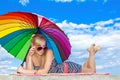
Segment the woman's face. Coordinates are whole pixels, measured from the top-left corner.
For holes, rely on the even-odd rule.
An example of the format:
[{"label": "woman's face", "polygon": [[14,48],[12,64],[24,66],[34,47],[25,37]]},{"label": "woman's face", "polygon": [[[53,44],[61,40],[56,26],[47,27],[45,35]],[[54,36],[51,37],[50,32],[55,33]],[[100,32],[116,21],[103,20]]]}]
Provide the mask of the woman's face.
[{"label": "woman's face", "polygon": [[42,41],[37,39],[35,42],[36,43],[35,46],[35,52],[39,55],[41,56],[41,54],[42,56],[46,48],[45,43],[47,42],[43,40]]}]

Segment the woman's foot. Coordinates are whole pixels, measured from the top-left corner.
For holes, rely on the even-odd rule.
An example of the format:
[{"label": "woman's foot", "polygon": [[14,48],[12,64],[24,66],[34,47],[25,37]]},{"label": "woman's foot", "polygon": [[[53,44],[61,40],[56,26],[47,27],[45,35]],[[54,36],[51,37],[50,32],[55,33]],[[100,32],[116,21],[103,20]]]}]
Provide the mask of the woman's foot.
[{"label": "woman's foot", "polygon": [[99,46],[95,46],[95,44],[91,44],[90,48],[89,48],[86,50],[90,53],[88,54],[95,55],[96,52],[102,48]]}]

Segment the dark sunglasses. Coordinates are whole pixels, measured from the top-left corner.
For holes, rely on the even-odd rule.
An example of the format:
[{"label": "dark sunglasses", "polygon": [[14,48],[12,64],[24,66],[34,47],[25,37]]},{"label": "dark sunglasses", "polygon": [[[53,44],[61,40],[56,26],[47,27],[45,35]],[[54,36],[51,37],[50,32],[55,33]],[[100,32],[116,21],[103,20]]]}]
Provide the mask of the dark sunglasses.
[{"label": "dark sunglasses", "polygon": [[47,46],[43,47],[40,47],[40,46],[36,48],[38,52],[39,51],[43,49],[46,50],[47,48]]}]

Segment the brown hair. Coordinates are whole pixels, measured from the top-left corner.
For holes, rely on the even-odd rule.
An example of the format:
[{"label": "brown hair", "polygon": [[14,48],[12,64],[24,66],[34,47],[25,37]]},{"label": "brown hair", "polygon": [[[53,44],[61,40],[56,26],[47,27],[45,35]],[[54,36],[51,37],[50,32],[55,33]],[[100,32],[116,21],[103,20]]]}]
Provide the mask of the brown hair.
[{"label": "brown hair", "polygon": [[32,42],[34,46],[36,43],[34,42],[38,39],[41,41],[46,41],[46,40],[42,35],[38,34],[33,34],[31,40],[31,44]]}]

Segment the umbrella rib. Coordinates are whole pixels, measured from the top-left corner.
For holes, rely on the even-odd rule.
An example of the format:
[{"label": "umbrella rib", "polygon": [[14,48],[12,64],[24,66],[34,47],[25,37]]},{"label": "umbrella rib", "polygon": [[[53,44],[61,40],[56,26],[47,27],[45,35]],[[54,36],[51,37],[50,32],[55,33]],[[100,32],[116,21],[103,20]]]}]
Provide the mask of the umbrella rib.
[{"label": "umbrella rib", "polygon": [[[10,52],[12,50],[10,49],[8,52]],[[16,44],[17,44],[18,43],[14,44],[13,48]],[[24,38],[20,39],[19,41],[23,39]],[[16,34],[15,38],[17,36]],[[30,33],[33,31],[29,32]],[[8,43],[4,44],[5,45]],[[24,31],[23,33],[25,33]],[[8,42],[10,42],[9,40]],[[14,39],[14,38],[13,37],[13,39]]]},{"label": "umbrella rib", "polygon": [[[27,18],[32,20],[28,21],[31,23],[32,22],[33,23],[36,21],[35,16],[37,15],[29,13],[28,14],[30,15],[24,15],[23,18]],[[38,17],[37,19],[37,23],[38,25]],[[37,26],[36,23],[35,24],[35,26]],[[31,18],[31,17],[32,17],[33,18]],[[33,26],[34,26],[34,25],[33,24]]]},{"label": "umbrella rib", "polygon": [[[27,18],[25,17],[29,18],[29,17],[25,15],[26,17],[23,16],[23,18]],[[31,22],[31,21],[30,20],[30,22]],[[32,22],[33,22],[33,21],[32,20]],[[34,25],[33,24],[33,26],[34,26]]]},{"label": "umbrella rib", "polygon": [[[45,26],[40,26],[42,27],[46,26],[45,25],[48,21],[45,21],[44,25]],[[41,24],[43,20],[47,20],[44,18],[42,18]]]},{"label": "umbrella rib", "polygon": [[[54,38],[59,41],[58,42],[60,42],[60,40],[59,39],[61,39],[61,37],[59,35],[61,35],[64,36],[62,33],[60,33],[60,32],[52,29],[52,30],[49,29],[49,31],[48,34],[50,34],[50,35],[52,34],[53,35],[54,33],[58,33],[59,35],[55,35],[60,38],[59,39],[56,39],[56,37],[52,36]],[[63,53],[64,51],[66,52],[66,51],[69,50],[69,47],[66,47],[67,50],[63,50]],[[67,55],[69,55],[70,52],[67,53],[65,53],[68,54],[66,55],[67,58]],[[68,38],[65,37],[66,39],[65,40],[68,41]],[[67,45],[65,42],[62,43]],[[52,30],[53,30],[53,31]],[[46,32],[47,32],[47,31]],[[54,39],[53,40],[54,40]],[[64,41],[64,40],[63,40]]]},{"label": "umbrella rib", "polygon": [[[15,57],[18,57],[22,50],[25,46],[25,45],[29,40],[29,39],[23,44],[24,46],[22,48]],[[30,45],[26,51],[27,51],[27,52],[24,56],[24,60],[23,61],[27,60],[26,59],[27,54],[28,54],[28,50],[30,49]]]},{"label": "umbrella rib", "polygon": [[[34,18],[33,15],[32,13],[32,15],[30,14],[30,17],[28,16],[26,15],[25,15],[21,17],[18,15],[14,15],[10,16],[8,13],[8,15],[4,15],[4,17],[8,17],[9,18],[4,18],[0,20],[10,20],[8,19],[16,20],[23,21],[32,25],[33,22],[34,24],[35,19],[31,21],[30,19],[32,18],[29,18],[31,17]],[[15,18],[18,17],[20,18]],[[26,18],[27,18],[27,19],[26,20]],[[30,20],[27,20],[28,19]],[[34,25],[33,24],[33,26],[34,26]]]},{"label": "umbrella rib", "polygon": [[[56,39],[56,40],[53,39],[53,41],[56,41],[60,42],[61,40]],[[61,48],[62,52],[64,52],[63,48]],[[57,43],[56,46],[58,46]],[[66,54],[65,57],[67,57]],[[67,49],[69,50],[68,47]],[[55,38],[55,37],[54,36],[54,38]],[[65,44],[65,43],[64,42],[64,44]],[[58,50],[59,50],[59,49],[58,48]]]},{"label": "umbrella rib", "polygon": [[[37,22],[36,26],[38,26],[38,19],[37,17]],[[32,16],[34,20],[35,21],[36,21],[34,17],[36,17],[32,15]]]},{"label": "umbrella rib", "polygon": [[46,25],[42,26],[42,29],[48,28],[46,27],[49,26],[53,25],[55,29],[56,28],[59,30],[67,37],[63,30],[59,28],[56,24],[52,25],[54,24],[48,24],[50,25]]},{"label": "umbrella rib", "polygon": [[[23,44],[24,45],[26,42],[23,43]],[[15,45],[18,44],[17,42]],[[22,37],[21,41],[23,39]],[[9,51],[10,52],[12,49]],[[17,56],[16,54],[15,57]],[[24,37],[26,37],[25,35]],[[27,34],[27,36],[28,36],[28,35]],[[19,39],[19,41],[20,41],[20,40]],[[20,50],[19,49],[19,51],[20,51]]]},{"label": "umbrella rib", "polygon": [[34,22],[30,20],[31,18],[29,17],[34,14],[30,14],[30,16],[23,14],[25,13],[17,13],[19,14],[14,13],[17,15],[13,15],[13,12],[11,16],[9,13],[6,15],[5,16],[11,17],[15,19],[17,19],[13,17],[19,17],[20,20],[23,20],[30,23],[32,23]]},{"label": "umbrella rib", "polygon": [[[66,38],[66,41],[68,41],[68,38],[64,37],[66,36],[64,35],[63,34],[59,32],[54,30],[54,31],[50,31],[49,34],[53,34],[55,32],[55,33],[59,33],[61,35],[65,38]],[[59,36],[60,35],[56,36],[59,37]],[[65,41],[64,43],[66,44]],[[69,50],[68,47],[67,49]],[[58,39],[58,41],[59,41],[59,40]]]}]

